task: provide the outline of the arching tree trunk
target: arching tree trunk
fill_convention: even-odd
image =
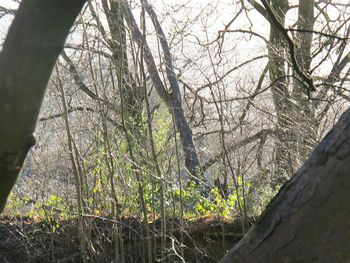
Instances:
[[[350,197],[350,109],[341,118],[337,124],[318,147],[314,151],[306,162],[290,181],[285,184],[277,195],[270,203],[258,222],[236,246],[232,248],[220,262],[225,263],[301,262],[310,263],[334,262],[341,263],[349,262],[350,258],[349,248],[350,238],[350,205],[349,201]]]
[[[66,37],[76,17],[80,11],[85,1],[81,0],[23,0],[20,5],[9,31],[0,56],[0,214],[4,207],[8,196],[15,182],[28,151],[35,143],[33,135],[38,115],[47,84],[53,67],[62,49]]]

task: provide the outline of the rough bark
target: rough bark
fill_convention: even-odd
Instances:
[[[293,135],[293,130],[289,129],[293,126],[290,113],[290,96],[287,87],[288,84],[286,75],[285,64],[285,58],[287,54],[287,45],[282,33],[272,24],[270,27],[270,34],[269,39],[271,44],[268,48],[269,60],[269,76],[272,87],[271,91],[272,93],[276,114],[278,118],[278,124],[276,128],[276,145],[275,150],[276,154],[275,159],[276,166],[273,185],[275,186],[285,181],[289,174],[293,174],[293,163],[290,154],[290,146],[289,144]],[[286,13],[288,9],[288,1],[284,0],[282,1],[272,0],[272,5],[279,20],[284,22]]]
[[[298,114],[295,114],[294,118],[295,128],[297,132],[295,143],[295,148],[298,149],[298,159],[304,161],[316,144],[317,140],[317,132],[319,127],[316,122],[315,112],[316,110],[315,106],[309,99],[310,92],[301,81],[296,80],[294,85],[293,98],[297,103],[295,106]],[[302,71],[308,73],[309,75],[312,58],[312,46],[313,34],[311,33],[314,27],[315,18],[314,13],[314,0],[307,0],[303,1],[300,1],[298,12],[298,17],[297,26],[300,31],[296,32],[295,36],[296,50],[296,59],[298,64]]]
[[[270,38],[271,46],[268,48],[269,52],[269,75],[272,87],[273,100],[278,120],[276,128],[276,137],[275,158],[276,168],[274,172],[274,179],[273,186],[278,186],[291,176],[299,166],[306,158],[316,144],[317,139],[317,129],[314,106],[309,99],[309,95],[314,89],[313,81],[309,75],[311,60],[312,32],[314,24],[314,0],[307,0],[300,2],[299,8],[297,25],[299,30],[295,35],[293,40],[288,34],[287,30],[284,26],[286,14],[289,8],[288,1],[282,1],[272,0],[270,5],[263,1],[264,6],[269,9],[267,13],[270,18]],[[292,79],[286,75],[292,70],[294,78]],[[289,60],[289,65],[285,62]]]
[[[350,257],[349,249],[350,235],[350,205],[349,201],[350,193],[350,109],[341,118],[337,124],[314,151],[306,162],[290,181],[286,183],[278,194],[270,203],[257,223],[237,245],[231,249],[220,263],[291,262],[319,263],[326,262],[349,263]]]
[[[35,143],[33,135],[38,115],[47,84],[53,67],[63,47],[64,42],[69,30],[85,1],[81,0],[23,0],[16,14],[7,36],[0,55],[0,183],[0,212],[2,212],[9,194],[15,182],[24,160],[28,151]]]

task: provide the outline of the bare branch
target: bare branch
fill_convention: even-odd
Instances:
[[[259,132],[255,134],[252,136],[248,137],[241,141],[237,142],[236,142],[232,145],[231,145],[226,148],[227,152],[231,152],[240,148],[248,144],[260,139],[260,140],[265,138],[266,136],[274,134],[275,131],[272,129],[264,129]],[[220,159],[224,157],[225,153],[226,152],[221,152],[215,156],[208,161],[203,165],[202,166],[202,170],[205,171],[220,160]]]
[[[312,79],[309,75],[300,68],[300,66],[297,61],[295,51],[295,46],[293,41],[288,34],[288,31],[278,17],[275,12],[270,5],[266,0],[261,0],[272,21],[274,26],[280,31],[286,40],[289,46],[289,51],[291,59],[292,64],[295,70],[302,79],[307,85],[306,88],[307,86],[308,94],[310,91],[314,91],[316,90]]]

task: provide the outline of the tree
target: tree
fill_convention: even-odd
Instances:
[[[322,142],[313,152],[309,158],[289,182],[285,184],[277,195],[268,206],[257,223],[237,245],[230,250],[220,262],[225,263],[280,262],[348,262],[350,258],[347,245],[350,239],[349,223],[350,209],[348,201],[350,180],[349,174],[350,164],[350,110],[348,110]]]
[[[3,209],[8,196],[15,182],[28,151],[35,143],[33,134],[41,104],[50,75],[57,58],[61,51],[66,37],[76,17],[80,11],[85,1],[81,0],[64,0],[60,1],[50,0],[23,0],[9,31],[0,56],[0,124],[0,160],[0,213]]]
[[[269,61],[268,66],[269,78],[275,111],[277,115],[275,157],[275,167],[274,177],[275,185],[279,185],[292,176],[300,165],[307,157],[319,140],[320,128],[330,106],[334,101],[326,95],[325,89],[336,89],[333,85],[340,80],[340,74],[348,64],[347,56],[343,56],[346,44],[340,44],[332,70],[321,82],[314,81],[312,74],[316,75],[316,71],[322,63],[316,64],[317,56],[326,49],[324,45],[314,46],[316,41],[322,42],[322,35],[314,27],[317,17],[321,17],[322,11],[316,13],[315,9],[323,8],[312,0],[300,1],[298,7],[293,7],[288,0],[280,1],[267,1],[263,0],[261,5],[255,1],[248,1],[270,24],[270,30],[268,50]],[[286,18],[288,11],[297,8],[298,14],[296,21],[292,26],[286,28]],[[337,39],[337,30],[322,29],[323,34],[327,35],[330,43]],[[323,23],[328,26],[330,19],[326,17]],[[331,56],[332,51],[328,50],[325,56]],[[316,89],[315,86],[323,88]]]
[[[185,166],[192,177],[192,179],[198,183],[203,178],[197,152],[193,140],[193,133],[189,125],[184,112],[182,104],[180,88],[173,65],[173,61],[169,46],[164,33],[157,16],[152,7],[146,0],[143,1],[143,6],[145,10],[149,15],[158,37],[164,58],[166,80],[165,82],[161,78],[156,65],[154,57],[145,37],[139,29],[131,10],[126,1],[121,1],[121,7],[132,36],[136,43],[144,50],[143,54],[145,63],[154,86],[159,96],[174,116],[176,127],[180,135],[180,139],[185,157]],[[167,90],[166,85],[166,81],[169,82],[169,87]]]
[[[342,263],[349,259],[346,245],[349,238],[347,217],[349,212],[347,197],[350,146],[350,114],[348,110],[332,131],[316,149],[309,159],[294,177],[282,188],[280,192],[270,204],[258,222],[241,242],[229,252],[222,262],[291,262],[295,261],[310,262],[328,262],[332,259]],[[0,56],[0,60],[1,124],[8,124],[0,129],[0,152],[1,156],[0,171],[0,204],[2,209],[27,152],[34,142],[32,135],[45,87],[54,63],[59,53],[70,26],[83,5],[83,1],[75,2],[64,0],[60,2],[31,0],[23,0]],[[309,53],[290,58],[297,77],[295,89],[302,93],[302,99],[313,87],[312,81],[307,74],[308,62],[300,61]],[[275,20],[274,25],[278,30],[273,33],[281,35],[275,46],[283,45],[283,53],[290,52],[295,48],[297,55],[302,52],[297,43],[290,42],[283,28]],[[265,12],[270,12],[269,19],[279,18],[274,14],[279,7],[275,5],[275,12],[264,0]],[[276,67],[271,63],[270,77],[277,77],[271,72],[281,69],[282,65]],[[285,83],[274,87],[284,91]],[[274,53],[269,53],[272,62],[280,62],[273,59]],[[21,39],[28,41],[31,45],[22,44]],[[305,8],[305,18],[310,13]],[[54,29],[54,34],[45,34]],[[221,125],[223,135],[225,126]],[[65,109],[66,117],[69,109]],[[229,161],[228,154],[225,158]],[[28,21],[23,19],[30,17]],[[301,25],[300,30],[304,29]]]
[[[221,263],[238,262],[345,262],[349,260],[348,248],[344,246],[350,238],[347,220],[350,211],[347,202],[349,180],[348,176],[350,143],[349,131],[350,123],[350,109],[343,114],[335,127],[316,148],[308,159],[293,177],[282,188],[263,213],[257,223],[237,245],[220,261]],[[316,120],[325,116],[323,110],[317,115],[319,107],[324,107],[321,102],[315,103],[310,100],[311,96],[317,99],[325,95],[321,89],[316,91],[310,77],[312,56],[311,47],[314,18],[314,1],[300,1],[296,35],[293,42],[284,26],[285,16],[289,8],[288,1],[271,1],[271,5],[266,1],[262,1],[264,8],[254,1],[250,1],[258,11],[271,22],[270,40],[272,44],[269,50],[269,70],[274,102],[278,116],[277,149],[276,158],[277,174],[292,174],[296,166],[295,159],[305,159],[312,146],[316,141],[316,133],[320,123]],[[341,52],[324,84],[329,89],[332,85],[329,80],[333,74],[337,78],[346,65],[348,60]],[[281,59],[288,56],[294,74],[291,84],[286,76],[286,63]],[[290,157],[290,153],[295,154],[294,161]],[[292,85],[292,92],[287,88]]]
[[[227,112],[223,112],[225,129],[220,137],[234,137],[233,142],[227,139],[227,151],[223,143],[222,150],[207,164],[224,162],[220,156],[224,157],[226,151],[232,159],[239,155],[234,153],[242,145],[257,145],[256,161],[249,173],[254,179],[253,186],[268,185],[277,190],[285,180],[291,177],[330,128],[339,108],[349,100],[346,89],[348,78],[348,56],[346,52],[346,39],[349,33],[348,26],[348,18],[343,11],[350,5],[340,3],[305,1],[300,1],[300,5],[290,1],[260,1],[235,1],[237,12],[220,33],[217,39],[217,53],[210,47],[214,41],[208,41],[207,48],[213,50],[208,55],[214,57],[218,53],[221,55],[213,67],[228,64],[236,65],[226,71],[213,70],[214,82],[208,77],[208,83],[193,92],[194,101],[201,99],[208,104],[215,101],[198,96],[198,91],[211,86],[224,86],[217,102],[225,104],[234,103],[241,109],[232,119]],[[233,55],[236,50],[245,50],[244,45],[254,42],[257,47],[249,53],[248,58],[239,58],[239,54]],[[229,93],[229,82],[235,80],[234,95]],[[267,20],[264,26],[256,27],[263,19]],[[243,17],[248,25],[243,25],[239,22]],[[238,44],[234,41],[241,38],[243,44]],[[248,134],[245,139],[240,139],[244,133]],[[247,65],[251,65],[252,70],[247,69]],[[216,131],[211,129],[207,134]],[[236,36],[230,39],[230,34]],[[254,130],[254,135],[248,133]],[[255,136],[259,134],[268,136]]]

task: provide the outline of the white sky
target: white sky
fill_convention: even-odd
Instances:
[[[188,9],[181,9],[183,13],[172,13],[167,16],[161,21],[164,30],[168,36],[173,36],[176,32],[177,28],[182,26],[188,17],[193,17],[210,4],[213,5],[215,1],[207,0],[149,0],[155,7],[157,14],[165,14],[170,11],[169,7],[185,5]],[[205,41],[207,31],[210,40],[214,40],[221,29],[230,21],[237,11],[232,0],[219,0],[217,5],[211,10],[207,7],[208,16],[202,16],[202,20],[196,22],[186,29],[192,34],[204,41]],[[266,46],[262,41],[249,39],[249,35],[237,34],[229,34],[226,41],[231,41],[229,45],[225,46],[232,48],[229,60],[232,65],[241,63],[242,61],[252,57],[257,54],[266,53]],[[266,21],[255,11],[251,11],[249,17],[253,26],[251,29],[257,33],[267,37],[269,28]],[[9,15],[0,19],[0,44],[2,43],[6,35],[9,26],[13,17]],[[245,15],[241,15],[239,19],[231,26],[235,29],[248,29],[249,25]],[[190,57],[198,55],[197,48],[193,43],[187,42],[188,46],[185,47],[184,53]],[[15,0],[0,0],[0,5],[9,8],[17,8],[18,5]],[[296,17],[296,11],[291,11],[287,14],[291,21]],[[339,3],[348,4],[349,0],[333,0],[332,3]],[[294,0],[291,2],[295,5],[298,1]],[[187,41],[191,41],[190,36]],[[135,18],[138,18],[135,12]],[[149,40],[152,45],[152,39]],[[178,53],[174,52],[175,56]]]
[[[1,18],[0,23],[0,44],[3,42],[6,35],[8,29],[12,21],[13,17],[14,16],[8,15],[4,16],[6,17]],[[0,6],[7,8],[13,9],[17,9],[18,5],[18,4],[11,0],[0,0]]]

